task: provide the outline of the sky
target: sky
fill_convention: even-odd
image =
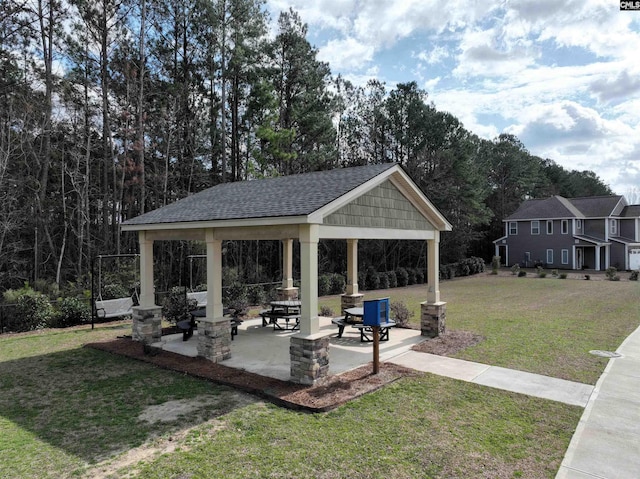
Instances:
[[[308,41],[318,49],[318,59],[329,63],[333,75],[339,74],[356,84],[365,84],[368,79],[375,78],[385,82],[390,91],[397,83],[414,81],[428,93],[428,99],[438,110],[453,113],[472,133],[490,140],[504,132],[516,135],[531,154],[552,160],[569,170],[592,170],[617,194],[625,195],[630,203],[640,203],[640,11],[621,11],[617,0],[268,0],[267,5],[275,24],[279,12],[293,7],[309,27]]]

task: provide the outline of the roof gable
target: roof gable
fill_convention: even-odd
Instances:
[[[527,200],[521,204],[519,208],[504,221],[540,219],[573,218],[602,218],[612,216],[619,212],[624,210],[626,204],[622,196],[605,196],[572,198],[568,199],[560,196],[553,196],[548,198]]]
[[[620,202],[622,198],[621,196],[596,196],[592,197],[588,197],[574,198],[570,199],[571,203],[577,207],[587,218],[601,218],[611,216]]]

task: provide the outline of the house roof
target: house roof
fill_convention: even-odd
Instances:
[[[623,197],[615,195],[616,196],[604,196],[573,198],[566,198],[559,196],[554,196],[542,199],[533,199],[523,202],[517,210],[504,221],[539,219],[566,218],[601,218],[611,216]],[[640,205],[633,205],[638,207],[640,210]],[[624,211],[631,207],[626,207]]]
[[[183,225],[213,225],[222,226],[240,221],[245,225],[323,222],[322,218],[387,180],[392,180],[405,199],[410,203],[439,230],[450,230],[451,226],[429,201],[399,165],[392,163],[345,168],[272,178],[220,184],[202,191],[163,207],[123,222],[122,230],[131,231],[153,228],[179,228]]]
[[[123,222],[123,225],[135,225],[256,218],[308,215],[339,197],[396,165],[392,163],[339,169],[263,179],[219,184],[168,205]]]
[[[633,218],[640,217],[640,205],[628,205],[623,209],[620,215],[622,217]]]

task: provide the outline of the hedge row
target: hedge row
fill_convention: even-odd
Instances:
[[[458,262],[444,265],[440,265],[440,269],[439,273],[440,279],[446,280],[447,279],[451,279],[455,277],[461,277],[481,273],[485,271],[485,263],[482,258],[474,257],[467,258]]]

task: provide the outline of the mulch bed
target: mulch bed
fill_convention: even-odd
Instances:
[[[158,367],[178,372],[242,390],[284,407],[309,412],[327,412],[351,400],[378,389],[403,377],[414,375],[416,371],[393,364],[381,363],[378,375],[372,373],[372,363],[328,378],[321,385],[307,386],[263,376],[242,370],[221,365],[199,357],[195,358],[187,357],[167,351],[145,348],[141,343],[133,341],[129,338],[120,338],[112,341],[86,344],[86,346],[153,364]]]

